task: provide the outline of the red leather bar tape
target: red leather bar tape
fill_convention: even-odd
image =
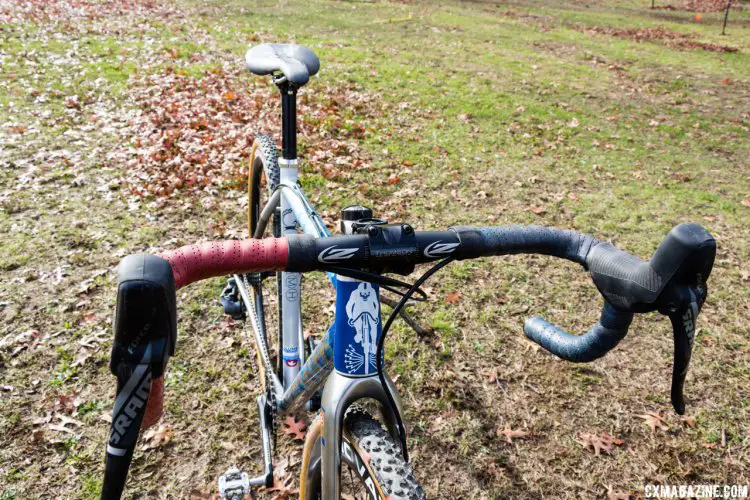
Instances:
[[[270,271],[286,269],[288,261],[288,246],[286,238],[266,238],[264,239],[230,240],[190,245],[166,252],[161,255],[172,267],[176,289],[200,280],[229,274],[256,271]]]

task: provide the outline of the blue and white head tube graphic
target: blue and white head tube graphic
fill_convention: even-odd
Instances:
[[[380,312],[379,289],[378,285],[360,281],[348,279],[339,276],[336,282],[337,291],[334,348],[334,366],[337,371],[345,375],[360,376],[372,375],[377,372],[376,365],[376,355],[377,343],[382,330]]]

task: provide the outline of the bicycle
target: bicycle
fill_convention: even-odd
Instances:
[[[263,474],[253,478],[232,467],[219,480],[219,492],[223,498],[241,498],[255,486],[272,486],[275,419],[303,407],[317,413],[304,441],[300,493],[302,499],[336,499],[342,496],[342,465],[351,469],[353,497],[375,499],[417,499],[426,497],[409,464],[402,405],[395,386],[384,371],[383,344],[396,315],[415,294],[427,298],[419,286],[453,260],[523,253],[545,254],[579,263],[588,271],[605,301],[599,321],[586,334],[574,336],[536,316],[523,325],[526,336],[560,358],[574,362],[589,362],[605,355],[626,336],[634,313],[658,312],[669,317],[674,333],[674,361],[670,399],[677,414],[685,413],[683,388],[692,352],[696,320],[708,293],[707,283],[716,253],[715,239],[698,224],[679,224],[668,234],[647,262],[593,237],[568,230],[538,226],[454,227],[440,231],[416,231],[407,223],[393,224],[374,218],[371,209],[355,205],[342,210],[342,235],[333,237],[298,185],[296,134],[296,93],[320,68],[317,56],[308,48],[287,44],[263,44],[250,49],[246,56],[247,67],[257,75],[270,75],[282,94],[282,154],[280,159],[273,138],[261,135],[253,143],[248,185],[249,239],[189,245],[159,255],[136,254],[125,257],[119,265],[111,370],[117,378],[117,391],[107,449],[102,498],[119,498],[122,494],[139,431],[159,419],[163,398],[163,375],[176,343],[176,289],[202,279],[232,274],[221,296],[225,311],[237,319],[250,319],[262,393],[257,398],[263,459]],[[336,319],[319,342],[303,339],[301,320],[300,273],[325,271],[336,292]],[[276,277],[279,306],[279,346],[274,364],[270,353],[262,283]],[[384,323],[381,317],[379,292],[382,287],[402,296]],[[385,274],[409,275],[422,263],[436,263],[411,285]],[[360,403],[375,402],[380,419]],[[270,224],[274,236],[263,238]]]

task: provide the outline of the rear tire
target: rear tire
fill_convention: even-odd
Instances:
[[[280,172],[278,164],[278,153],[275,142],[272,137],[261,134],[256,137],[253,145],[248,184],[249,203],[248,208],[248,220],[249,238],[253,238],[257,225],[259,216],[264,206],[262,200],[268,198],[263,196],[262,180],[265,175],[267,193],[268,197],[275,190],[280,181]]]
[[[280,181],[280,172],[278,162],[278,153],[274,139],[269,135],[259,134],[254,140],[251,153],[250,168],[248,175],[248,238],[253,238],[258,225],[259,217],[268,200]],[[280,292],[281,288],[280,284],[281,272],[276,272],[276,289],[267,289],[266,295],[275,293],[277,297],[278,311],[276,319],[278,324],[278,345],[280,350],[281,342],[281,333],[282,303]],[[279,235],[275,214],[269,222],[275,237]],[[281,355],[276,355],[276,375],[281,376],[282,364]],[[262,307],[263,314],[259,314],[259,319],[263,325],[263,331],[266,332],[266,308]],[[266,375],[263,381],[263,390],[268,391],[271,385],[266,379],[271,375]],[[263,293],[263,281],[257,287],[262,301]],[[263,366],[259,355],[259,366]]]

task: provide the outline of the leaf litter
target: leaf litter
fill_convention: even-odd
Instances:
[[[671,48],[682,49],[701,49],[713,52],[737,52],[739,49],[735,47],[696,41],[697,34],[689,33],[682,33],[664,27],[640,28],[622,28],[595,26],[576,26],[578,30],[588,34],[605,35],[628,40],[634,41],[638,43],[647,42],[654,42],[663,44]]]
[[[157,74],[136,76],[131,82],[129,97],[137,108],[127,126],[122,129],[121,147],[109,157],[110,161],[124,166],[124,182],[135,197],[154,196],[162,200],[172,199],[183,193],[214,193],[222,187],[243,187],[247,173],[248,160],[254,138],[261,132],[276,137],[280,128],[280,103],[277,89],[259,77],[249,77],[241,71],[242,60],[238,58],[200,76],[190,76],[178,69],[170,68]],[[313,88],[304,88],[298,95],[298,130],[301,156],[308,172],[319,173],[328,180],[346,176],[348,171],[357,168],[369,168],[370,157],[360,149],[358,142],[368,132],[351,113],[374,120],[379,100],[349,85],[321,84]]]

